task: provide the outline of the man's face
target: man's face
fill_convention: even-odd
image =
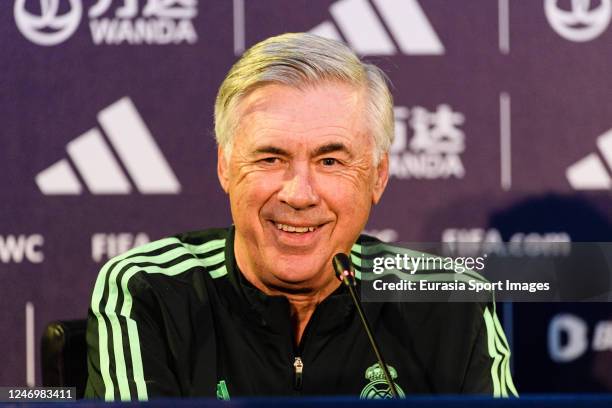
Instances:
[[[362,92],[346,85],[335,83],[325,83],[302,90],[275,84],[259,88],[249,94],[241,101],[237,110],[240,118],[229,163],[225,160],[223,150],[219,149],[218,173],[222,187],[229,195],[232,214],[236,229],[235,252],[238,265],[245,274],[274,290],[311,291],[330,285],[335,281],[331,265],[332,257],[339,252],[348,252],[365,225],[372,205],[379,200],[386,184],[388,163],[386,155],[376,167],[373,162],[374,143],[366,123],[365,102]]]

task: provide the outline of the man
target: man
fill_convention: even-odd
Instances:
[[[334,277],[331,260],[335,253],[352,253],[359,264],[363,245],[383,245],[361,234],[372,206],[379,201],[388,181],[388,151],[393,135],[393,102],[381,70],[360,61],[345,45],[308,34],[288,34],[264,40],[247,51],[231,70],[219,91],[215,108],[215,128],[218,145],[218,175],[222,188],[229,196],[234,227],[178,235],[137,248],[105,264],[94,287],[88,329],[89,377],[86,395],[108,399],[144,399],[160,396],[216,396],[223,399],[248,395],[309,395],[336,394],[369,397],[389,397],[389,389],[344,285]],[[481,393],[501,396],[516,393],[509,373],[507,344],[491,306],[476,304],[414,303],[369,303],[364,305],[400,395],[427,393]]]

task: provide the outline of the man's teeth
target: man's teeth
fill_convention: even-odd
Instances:
[[[315,227],[297,227],[289,225],[279,223],[275,223],[277,228],[278,229],[286,232],[303,233],[308,232],[312,232],[317,228]]]

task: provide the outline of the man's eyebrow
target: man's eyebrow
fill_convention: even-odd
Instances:
[[[313,153],[314,157],[323,155],[335,152],[343,152],[352,157],[352,154],[346,145],[342,143],[330,143],[318,147]]]
[[[281,148],[275,146],[269,145],[265,145],[267,146],[262,146],[257,148],[255,151],[256,154],[272,154],[276,155],[289,156],[289,153]]]

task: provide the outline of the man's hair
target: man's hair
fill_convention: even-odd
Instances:
[[[247,50],[231,69],[221,85],[215,102],[215,131],[217,143],[224,150],[227,160],[230,156],[235,132],[240,119],[236,117],[236,109],[240,101],[253,90],[269,84],[280,84],[300,89],[326,82],[334,82],[346,84],[363,91],[366,98],[366,122],[369,130],[374,139],[374,163],[378,164],[383,154],[387,152],[393,140],[394,132],[393,100],[387,84],[388,80],[385,74],[376,66],[362,62],[348,47],[340,42],[305,33],[288,33],[266,39]]]

